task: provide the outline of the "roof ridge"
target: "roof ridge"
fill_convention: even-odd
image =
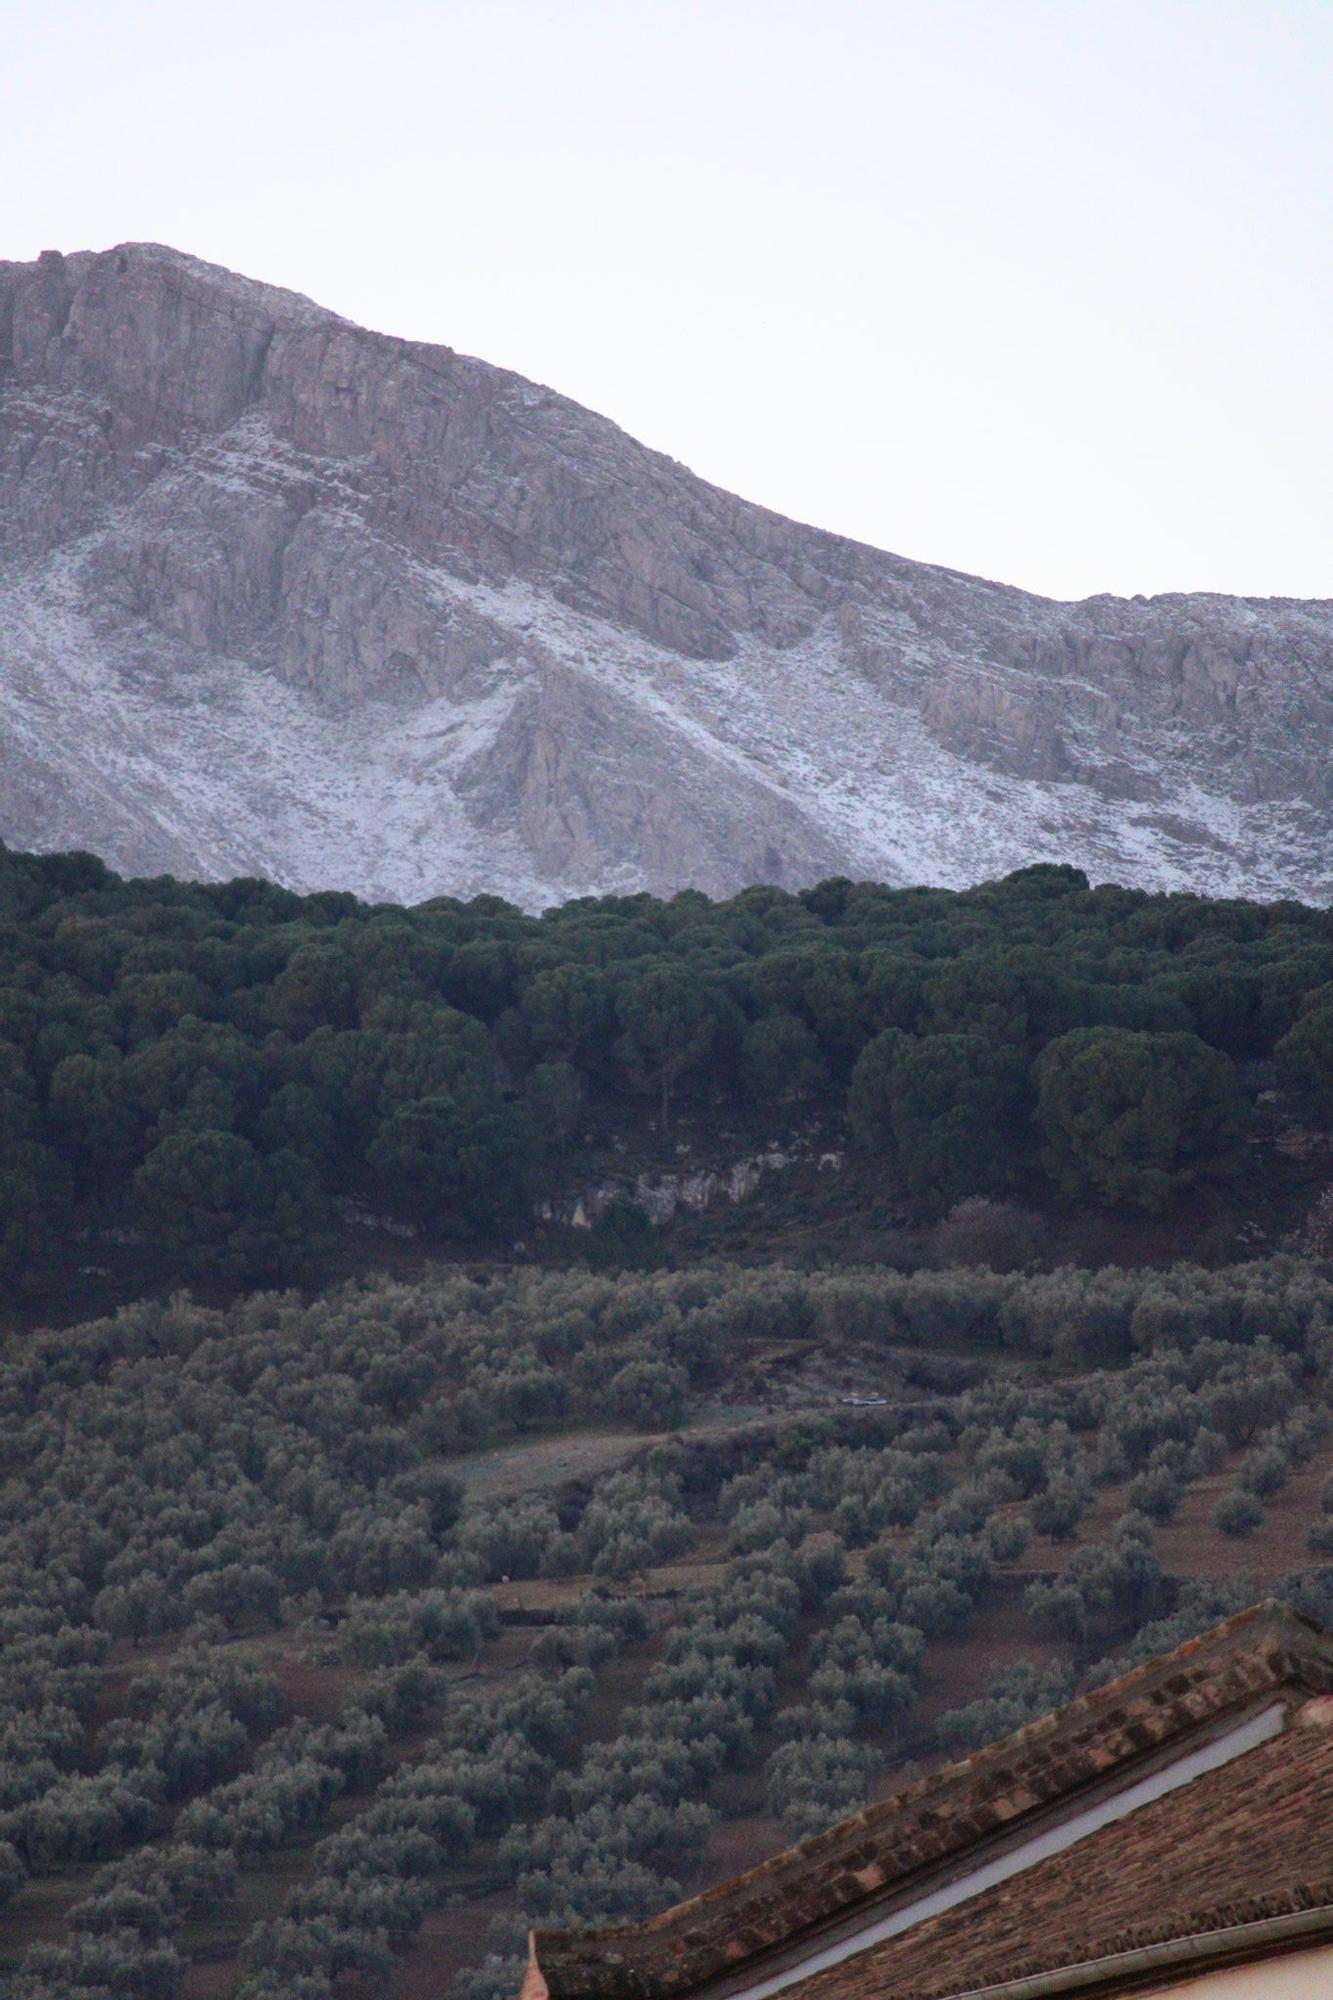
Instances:
[[[622,1991],[627,1972],[641,1994],[682,1994],[812,1934],[994,1834],[1006,1830],[1278,1686],[1289,1684],[1333,1692],[1333,1635],[1282,1601],[1267,1597],[1161,1655],[1143,1662],[965,1758],[948,1764],[819,1833],[645,1920],[581,1931],[535,1930],[531,1944],[552,2000]],[[803,1894],[793,1894],[792,1877],[800,1878]]]

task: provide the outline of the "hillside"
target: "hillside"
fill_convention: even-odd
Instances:
[[[1333,1316],[1333,931],[1327,910],[1097,887],[1070,866],[1035,867],[961,893],[828,881],[808,890],[582,899],[533,917],[493,896],[396,907],[266,884],[122,880],[92,854],[0,854],[0,1834],[0,1990],[13,2000],[513,1999],[524,1924],[642,1914],[740,1867],[1270,1588],[1333,1615],[1329,1394]]]
[[[24,847],[92,847],[125,871],[218,879],[239,873],[399,900],[496,891],[529,908],[587,893],[693,886],[724,895],[756,880],[799,886],[833,874],[956,885],[1047,858],[1146,886],[1321,898],[1331,887],[1326,746],[1333,717],[1333,606],[1204,596],[1060,604],[836,539],[718,491],[556,393],[444,348],[367,333],[299,298],[154,245],[0,265],[0,831]]]
[[[1225,1273],[1036,1275],[696,1271],[644,1279],[571,1273],[357,1285],[309,1304],[269,1294],[214,1313],[184,1300],[0,1348],[4,1745],[0,1766],[0,1975],[15,1998],[325,2000],[333,1993],[513,2000],[525,1924],[639,1915],[755,1860],[932,1764],[1011,1730],[1129,1659],[1159,1650],[1269,1588],[1330,1614],[1328,1272],[1282,1260]]]
[[[960,894],[829,882],[797,895],[757,889],[716,905],[696,894],[576,901],[535,919],[492,897],[397,908],[244,880],[218,886],[118,879],[92,856],[0,854],[0,1273],[24,1316],[76,1318],[158,1286],[313,1282],[442,1255],[493,1262],[648,1261],[730,1254],[920,1263],[937,1228],[963,1254],[950,1211],[981,1200],[999,1224],[971,1242],[983,1262],[1061,1256],[1094,1261],[1222,1260],[1304,1240],[1332,1145],[1333,939],[1326,911],[1090,887],[1074,869],[1038,867]]]

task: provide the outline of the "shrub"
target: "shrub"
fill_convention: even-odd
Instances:
[[[1190,1478],[1206,1477],[1218,1473],[1228,1454],[1228,1441],[1218,1432],[1206,1427],[1200,1427],[1191,1446],[1187,1462],[1187,1473]]]
[[[1048,1636],[1083,1642],[1092,1637],[1107,1642],[1133,1634],[1142,1624],[1161,1613],[1170,1590],[1160,1562],[1152,1547],[1149,1526],[1139,1515],[1125,1515],[1107,1543],[1078,1551],[1056,1581],[1032,1583],[1025,1596],[1025,1607],[1036,1628]]]
[[[0,1910],[10,1901],[23,1885],[27,1878],[27,1870],[17,1850],[8,1841],[0,1840]]]
[[[991,1519],[984,1531],[984,1538],[989,1556],[996,1564],[1009,1564],[1019,1561],[1030,1545],[1030,1530],[1027,1522],[1018,1517],[1001,1515]]]
[[[936,1733],[944,1750],[956,1754],[983,1747],[1062,1706],[1074,1691],[1074,1671],[1064,1662],[1045,1669],[1023,1662],[1008,1668],[991,1667],[986,1696],[940,1716]]]
[[[1232,1488],[1219,1502],[1213,1514],[1213,1524],[1221,1532],[1233,1538],[1244,1538],[1261,1526],[1264,1519],[1264,1509],[1253,1492],[1242,1488]]]
[[[1311,1460],[1328,1434],[1330,1421],[1328,1409],[1321,1405],[1309,1405],[1292,1413],[1283,1426],[1279,1441],[1292,1464],[1303,1465]]]
[[[944,1266],[982,1266],[998,1272],[1024,1271],[1040,1261],[1048,1251],[1049,1229],[1042,1217],[1015,1204],[974,1195],[956,1204],[933,1231],[934,1260]]]
[[[765,1772],[769,1803],[793,1837],[805,1838],[853,1810],[864,1800],[879,1759],[871,1749],[846,1737],[820,1735],[783,1745],[771,1755]]]
[[[1053,1542],[1066,1541],[1072,1539],[1090,1504],[1090,1496],[1082,1482],[1066,1475],[1052,1480],[1045,1490],[1034,1497],[1029,1510],[1033,1528]]]
[[[1180,1507],[1184,1489],[1178,1476],[1164,1464],[1147,1468],[1130,1483],[1126,1497],[1128,1506],[1160,1524],[1169,1523]]]
[[[1262,1500],[1270,1497],[1285,1487],[1291,1467],[1287,1454],[1279,1445],[1271,1444],[1250,1451],[1242,1461],[1237,1476],[1238,1484]]]
[[[536,1495],[524,1495],[511,1502],[486,1504],[466,1511],[455,1537],[459,1550],[477,1558],[488,1581],[504,1577],[529,1578],[539,1575],[561,1533],[558,1517],[549,1502]]]
[[[687,1406],[688,1379],[683,1369],[665,1361],[645,1359],[630,1362],[613,1374],[606,1387],[604,1405],[610,1415],[646,1431],[673,1430],[682,1422]]]

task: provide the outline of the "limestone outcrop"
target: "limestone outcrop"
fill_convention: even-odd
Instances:
[[[1326,896],[1333,887],[1328,751],[1333,735],[1333,604],[1188,596],[1062,604],[879,552],[793,523],[716,489],[554,392],[449,350],[365,332],[302,299],[148,244],[0,266],[0,835],[12,844],[92,846],[123,870],[271,874],[298,887],[337,886],[397,898],[494,890],[527,904],[596,891],[804,883],[833,873],[957,883],[1038,859],[1072,860],[1098,876],[1227,892]]]

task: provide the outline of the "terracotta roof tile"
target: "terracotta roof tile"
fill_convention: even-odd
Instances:
[[[944,1863],[966,1861],[979,1842],[1019,1838],[1024,1829],[1154,1760],[1180,1739],[1287,1690],[1297,1698],[1333,1693],[1333,1641],[1284,1606],[1258,1605],[1156,1661],[1151,1661],[992,1746],[740,1876],[643,1923],[580,1933],[538,1932],[533,1951],[552,2000],[669,2000],[734,1976],[753,1959],[756,1978],[769,1965],[926,1881]],[[1292,1860],[1288,1830],[1285,1869],[1270,1881],[1232,1874],[1217,1884],[1217,1898],[1252,1896],[1258,1888],[1282,1893],[1316,1875]],[[1212,1893],[1203,1880],[1172,1893],[1175,1910],[1203,1909]],[[1037,1871],[1029,1870],[1004,1889],[1021,1898]],[[837,1969],[847,1979],[868,1953]],[[1201,1779],[1178,1796],[1193,1800]],[[1333,1743],[1315,1731],[1311,1742]]]
[[[789,2000],[930,2000],[1099,1958],[1147,1944],[1333,1900],[1333,1730],[1296,1727],[996,1886],[787,1989]],[[1156,1922],[1144,1925],[1145,1906],[1162,1912]]]

